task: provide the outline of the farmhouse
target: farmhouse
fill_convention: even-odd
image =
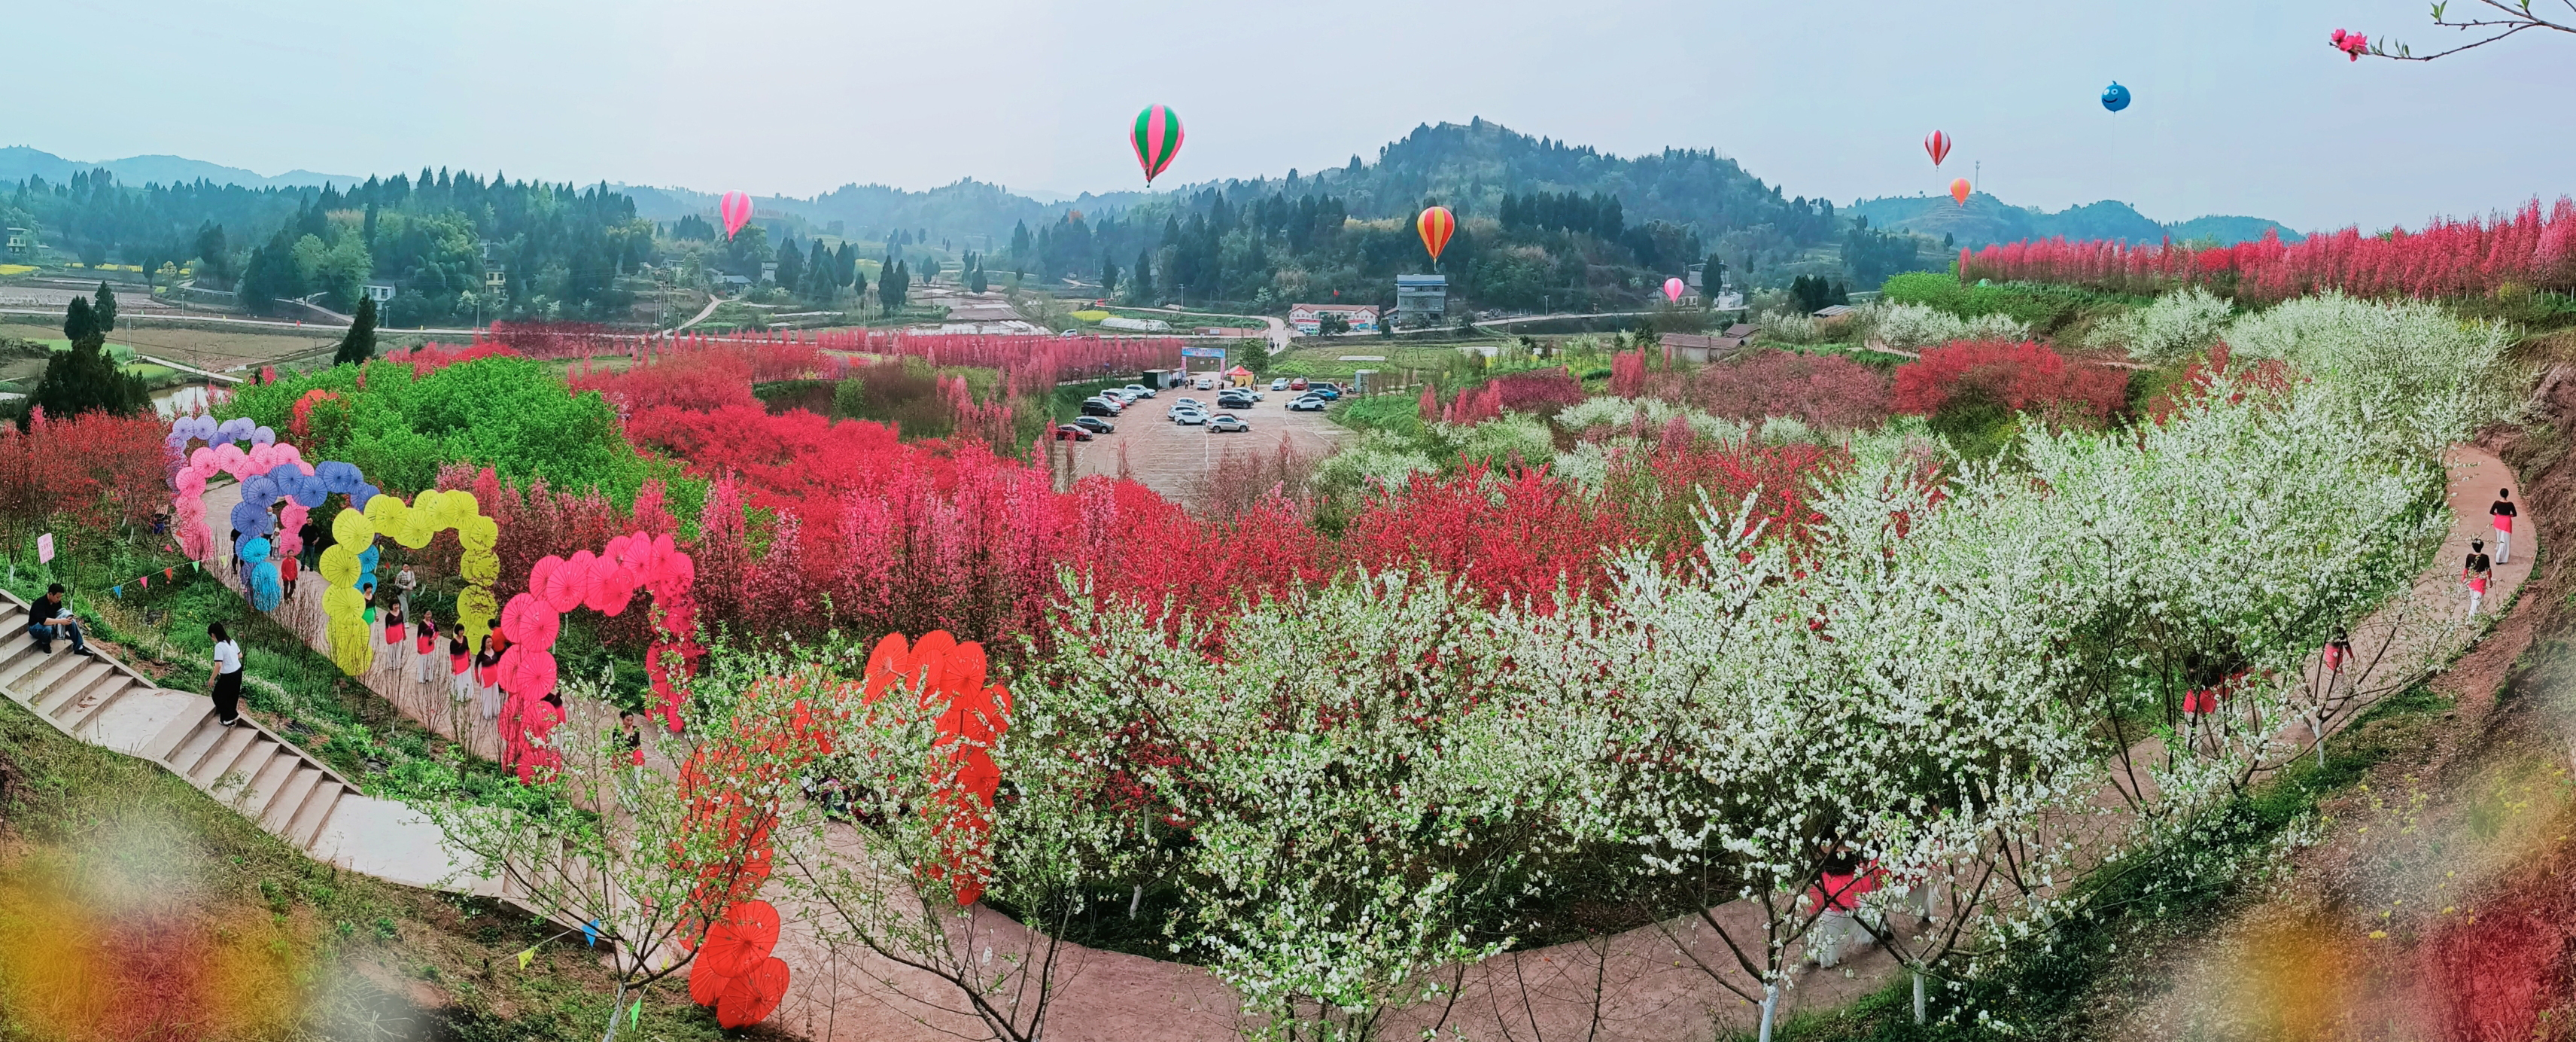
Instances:
[[[1313,334],[1321,332],[1321,318],[1326,315],[1339,315],[1347,322],[1351,331],[1373,332],[1378,329],[1379,310],[1375,305],[1301,304],[1292,305],[1289,315],[1289,323],[1301,333]]]

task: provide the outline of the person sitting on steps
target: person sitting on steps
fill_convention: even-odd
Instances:
[[[51,654],[53,639],[68,635],[74,654],[85,657],[95,657],[94,653],[86,648],[81,627],[68,608],[62,583],[53,583],[48,588],[48,592],[31,606],[31,623],[27,628],[40,654]]]

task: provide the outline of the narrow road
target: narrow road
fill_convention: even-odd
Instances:
[[[710,298],[706,305],[697,315],[674,327],[669,331],[674,333],[685,330],[709,318],[721,303],[721,299],[710,294]]]
[[[1292,345],[1291,340],[1298,335],[1283,319],[1274,316],[1233,314],[1183,310],[1165,312],[1170,314],[1209,317],[1257,320],[1265,324],[1271,345],[1270,352],[1275,355],[1289,350]]]

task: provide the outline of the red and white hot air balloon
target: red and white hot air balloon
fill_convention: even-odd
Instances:
[[[1940,166],[1952,148],[1952,141],[1944,132],[1937,130],[1925,139],[1924,146],[1936,167]]]
[[[720,202],[720,215],[728,240],[732,239],[751,217],[752,207],[750,196],[741,192],[729,192],[724,194]]]
[[[1669,301],[1677,303],[1685,291],[1687,285],[1679,278],[1668,278],[1663,284],[1662,289]]]

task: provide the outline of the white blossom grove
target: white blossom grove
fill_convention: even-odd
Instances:
[[[2502,412],[2500,345],[2455,323],[2447,361],[2410,341],[2413,320],[2335,307],[2247,335],[2288,372],[2238,364],[2159,419],[2103,432],[2028,427],[2009,463],[1940,465],[1916,436],[1859,437],[1811,501],[1820,518],[1800,542],[1745,528],[1751,506],[1708,510],[1702,559],[1682,569],[1626,558],[1602,597],[1557,596],[1554,612],[1500,604],[1404,571],[1350,575],[1209,619],[1098,600],[1071,586],[1057,628],[1017,677],[1009,731],[991,745],[1006,794],[993,809],[989,899],[1043,929],[1116,895],[1133,911],[1150,892],[1169,955],[1203,963],[1238,992],[1248,1034],[1286,1038],[1368,1038],[1397,1010],[1441,999],[1448,967],[1507,949],[1570,897],[1618,898],[1720,933],[1736,963],[1701,967],[1752,1002],[1790,985],[1819,909],[1802,896],[1832,856],[1855,856],[1885,879],[1861,918],[1900,960],[1935,978],[1966,979],[2081,906],[2086,875],[2189,828],[2299,748],[2288,725],[2324,718],[2304,666],[2318,645],[2402,592],[2449,529],[2440,450]],[[806,817],[780,858],[813,904],[836,910],[827,934],[929,968],[951,993],[1047,995],[1054,942],[1012,933],[1004,968],[971,958],[994,913],[945,907],[914,866],[944,844],[912,808],[937,798],[937,777],[878,786],[855,826]],[[850,764],[918,762],[929,746],[922,720],[839,717],[835,756]],[[2426,639],[2390,652],[2397,673],[2420,676],[2457,644]],[[998,1036],[1034,1036],[1042,1008],[984,1013]],[[1733,901],[1758,909],[1754,935],[1711,910]],[[753,674],[841,669],[811,659],[760,663]],[[2184,712],[2191,691],[2220,692],[2221,712]]]
[[[2182,359],[2211,346],[2225,333],[2234,305],[2194,284],[2167,294],[2144,307],[2123,312],[2095,328],[2086,339],[2093,345],[2122,348],[2135,360],[2158,365]]]

